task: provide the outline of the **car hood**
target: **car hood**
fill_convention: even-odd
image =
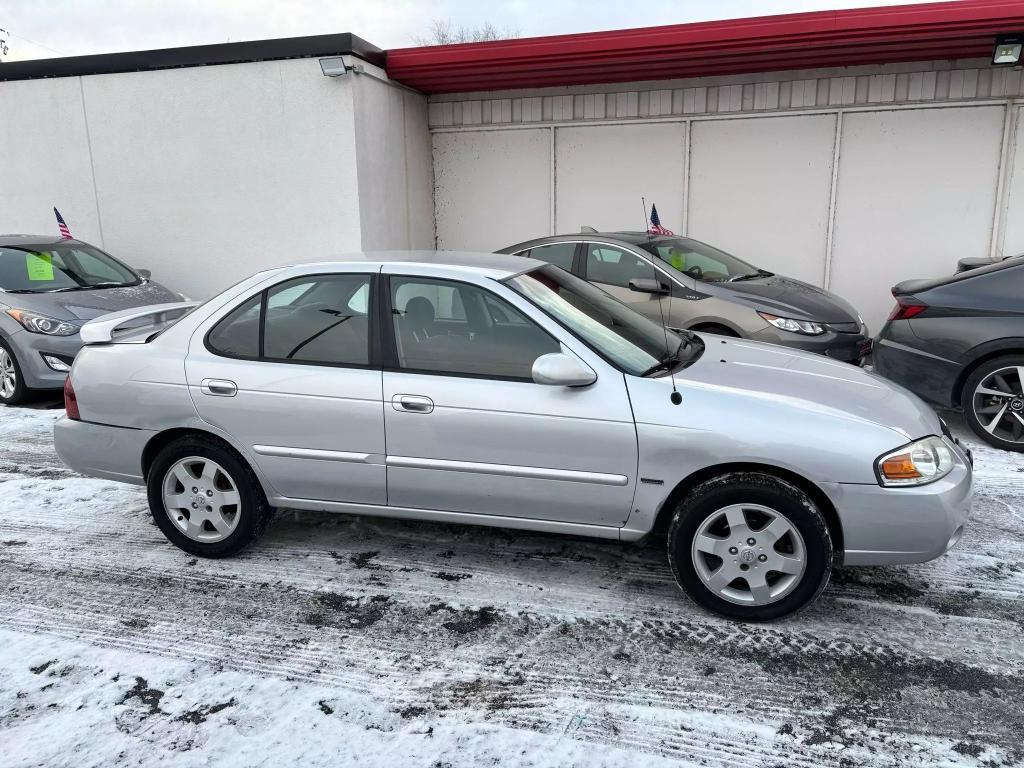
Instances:
[[[800,418],[799,411],[812,412],[816,418],[832,419],[861,427],[877,426],[897,433],[905,443],[929,435],[941,435],[941,422],[930,406],[906,389],[859,367],[783,346],[702,335],[707,347],[700,359],[676,375],[696,385],[726,390],[735,398],[755,401],[754,405],[765,410],[790,409],[794,418]]]
[[[0,302],[17,308],[41,313],[64,320],[85,321],[116,311],[155,304],[180,301],[180,297],[158,283],[148,281],[138,285],[115,288],[107,288],[56,293],[22,294],[0,294]]]
[[[773,275],[747,280],[715,284],[732,294],[734,298],[750,304],[756,308],[785,317],[829,323],[858,323],[858,314],[855,308],[843,299],[811,284],[779,275]]]

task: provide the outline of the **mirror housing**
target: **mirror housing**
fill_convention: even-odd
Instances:
[[[151,270],[145,269],[136,269],[137,274],[145,280],[150,280],[152,275]]]
[[[597,381],[597,374],[590,368],[573,356],[563,353],[550,353],[539,356],[534,362],[532,368],[532,377],[535,383],[545,385],[574,387],[587,386]]]
[[[658,295],[664,295],[669,293],[669,287],[654,278],[634,278],[629,281],[628,286],[630,290],[637,292]]]

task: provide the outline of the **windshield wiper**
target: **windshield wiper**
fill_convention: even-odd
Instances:
[[[733,282],[754,279],[761,277],[769,277],[775,274],[758,268],[757,272],[744,274],[731,278],[726,282]]]
[[[135,284],[133,283],[120,282],[112,281],[108,281],[106,282],[101,282],[82,286],[82,289],[108,288],[121,287],[128,287]]]
[[[654,365],[640,374],[642,378],[658,372],[671,369],[683,362],[680,353],[691,346],[694,337],[691,331],[686,331],[675,352],[667,354],[663,357]]]

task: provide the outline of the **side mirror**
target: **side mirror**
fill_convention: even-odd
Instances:
[[[663,295],[669,293],[669,288],[658,280],[653,278],[634,278],[629,281],[628,285],[629,289],[636,292],[659,295]]]
[[[590,385],[598,379],[595,372],[576,358],[565,353],[550,353],[538,357],[534,362],[532,368],[532,376],[535,383],[546,385],[576,387]]]
[[[135,271],[144,279],[147,280],[151,279],[151,274],[152,276],[151,270],[145,269],[139,269]]]

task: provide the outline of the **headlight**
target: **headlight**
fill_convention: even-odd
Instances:
[[[781,317],[762,312],[757,313],[770,324],[782,330],[805,335],[819,335],[825,332],[824,326],[818,323],[814,322]]]
[[[953,469],[955,462],[954,454],[942,438],[932,435],[883,456],[877,462],[876,467],[879,480],[882,486],[916,486],[936,481],[947,475]]]
[[[69,336],[78,333],[80,329],[77,325],[41,314],[17,309],[8,309],[7,314],[14,318],[29,332],[54,336]]]

